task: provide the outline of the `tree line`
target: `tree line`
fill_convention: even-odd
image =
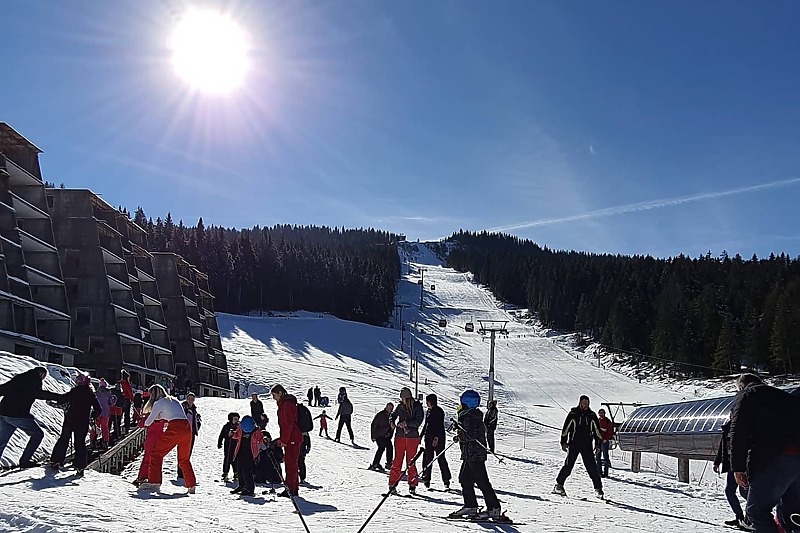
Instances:
[[[215,298],[215,310],[233,313],[304,310],[315,312],[328,312],[340,318],[378,325],[384,324],[393,311],[394,297],[400,274],[400,263],[396,248],[396,234],[372,229],[352,229],[309,226],[281,225],[238,229],[204,225],[202,218],[193,226],[186,226],[182,221],[174,222],[170,213],[153,221],[139,206],[132,219],[149,233],[151,251],[175,251],[208,275],[211,291]]]
[[[615,350],[625,351],[663,361],[684,374],[706,375],[737,372],[742,367],[779,374],[800,372],[800,259],[782,255],[745,260],[738,255],[714,257],[709,253],[696,259],[681,255],[666,260],[646,256],[627,256],[551,250],[515,236],[460,231],[448,239],[452,244],[447,264],[461,271],[471,271],[479,283],[485,284],[507,302],[528,308],[539,316],[544,325],[555,329],[575,331]]]

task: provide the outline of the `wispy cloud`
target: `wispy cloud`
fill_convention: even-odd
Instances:
[[[594,144],[590,144],[589,146],[589,150],[590,154],[595,155],[596,153],[595,149],[593,145]]]
[[[487,231],[501,232],[527,228],[546,226],[619,215],[623,214],[657,209],[730,196],[760,191],[768,189],[793,185],[800,183],[800,178],[789,179],[734,189],[706,193],[690,196],[668,198],[611,207],[563,217],[551,218],[524,222],[491,228]]]

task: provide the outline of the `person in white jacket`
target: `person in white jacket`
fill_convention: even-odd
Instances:
[[[190,494],[195,493],[196,479],[190,460],[192,436],[192,429],[182,405],[178,400],[168,395],[162,385],[154,385],[149,388],[150,398],[149,403],[152,407],[144,425],[148,427],[158,421],[166,421],[163,433],[155,444],[152,451],[148,475],[148,483],[143,483],[139,486],[140,490],[159,491],[161,483],[163,458],[177,445],[178,464],[183,473],[185,486]]]

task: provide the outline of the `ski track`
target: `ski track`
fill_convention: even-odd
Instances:
[[[378,532],[437,531],[570,532],[574,531],[653,532],[718,531],[729,513],[719,477],[705,474],[700,484],[686,485],[656,473],[652,456],[643,458],[644,473],[630,473],[626,453],[614,450],[612,476],[603,483],[611,504],[595,500],[591,483],[579,461],[566,483],[567,499],[549,493],[563,461],[558,431],[528,424],[526,446],[522,449],[524,423],[503,413],[514,413],[560,428],[567,410],[577,404],[579,394],[589,394],[595,411],[601,401],[658,403],[681,399],[677,393],[598,368],[535,333],[535,328],[516,322],[491,293],[471,282],[470,276],[440,266],[432,253],[419,243],[419,254],[427,264],[411,263],[416,273],[404,275],[398,289],[398,302],[412,303],[403,316],[427,333],[413,333],[415,350],[420,350],[420,394],[436,393],[448,417],[453,416],[459,393],[470,386],[486,397],[489,340],[463,330],[465,322],[482,319],[508,320],[509,337],[496,339],[496,393],[500,409],[500,426],[497,433],[498,452],[509,457],[501,464],[491,456],[486,467],[506,511],[519,525],[455,523],[419,515],[445,515],[461,506],[460,492],[427,491],[420,485],[418,498],[389,497],[365,531]],[[341,444],[317,437],[319,420],[315,421],[306,486],[301,486],[299,504],[311,531],[356,532],[387,490],[387,476],[365,470],[375,452],[369,437],[370,419],[389,401],[396,402],[400,386],[415,386],[408,381],[410,332],[406,332],[406,354],[399,351],[399,331],[302,313],[296,318],[259,318],[219,314],[218,320],[232,378],[249,381],[251,392],[265,394],[278,382],[302,400],[308,388],[317,384],[333,403],[326,411],[333,418],[337,389],[345,385],[354,404],[353,426],[356,444],[370,450],[350,446],[345,428]],[[53,474],[42,469],[12,472],[0,478],[0,531],[49,532],[139,532],[144,530],[210,532],[303,531],[290,501],[269,494],[241,500],[228,492],[235,485],[220,483],[221,453],[216,446],[217,435],[230,410],[249,415],[248,399],[198,398],[197,404],[204,423],[191,457],[199,482],[196,495],[185,495],[181,483],[175,483],[175,452],[165,459],[163,495],[142,495],[128,482],[137,476],[138,460],[117,477],[88,471],[82,480],[68,470]],[[59,426],[48,406],[38,401],[35,414],[48,420],[48,444]],[[267,429],[277,438],[275,403],[267,396],[262,398],[270,421]],[[458,488],[459,453],[456,445],[446,453]],[[419,267],[425,267],[425,309],[419,312]],[[433,471],[433,487],[442,489],[438,464]],[[15,437],[10,448],[17,456],[23,442]],[[0,368],[1,380],[21,369]],[[329,434],[334,437],[338,421],[330,421]],[[675,459],[660,457],[660,463],[674,466]],[[705,464],[697,462],[691,472],[699,474]],[[437,326],[441,316],[448,320],[447,328]],[[311,407],[315,417],[322,409]],[[408,492],[404,481],[398,490]]]

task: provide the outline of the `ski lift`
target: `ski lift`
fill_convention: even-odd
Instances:
[[[418,280],[417,284],[419,285],[423,285],[423,281],[421,280],[422,279]]]
[[[431,284],[430,289],[431,291],[435,291],[435,284]]]
[[[446,319],[443,318],[439,320],[439,326],[440,328],[444,328],[447,326],[447,322]]]
[[[465,331],[468,332],[473,332],[474,330],[474,326],[473,322],[467,322],[465,326]]]

